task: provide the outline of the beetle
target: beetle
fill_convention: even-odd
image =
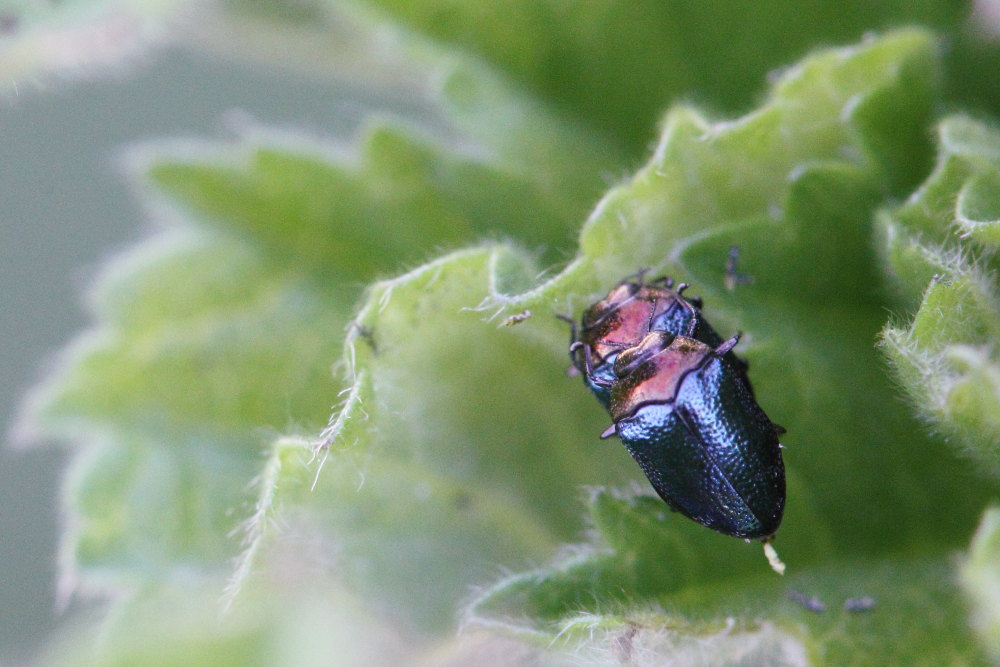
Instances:
[[[614,364],[619,353],[639,343],[645,335],[654,330],[662,330],[696,339],[714,347],[723,343],[722,339],[701,314],[702,299],[684,297],[683,292],[690,286],[682,282],[675,287],[671,277],[664,276],[648,282],[643,280],[643,271],[621,281],[602,299],[583,312],[579,333],[574,322],[569,316],[559,316],[572,325],[570,352],[574,374],[582,374],[585,383],[605,408],[609,407],[612,385],[616,379]],[[746,373],[746,362],[729,353],[730,361]]]
[[[693,338],[657,328],[648,332],[637,344],[616,353],[608,407],[614,423],[602,435],[603,439],[617,434],[662,499],[673,509],[704,526],[733,537],[763,540],[766,546],[780,525],[786,500],[784,468],[778,436],[784,431],[770,420],[757,403],[746,378],[745,368],[733,362],[730,353],[739,340],[739,334],[715,346]]]

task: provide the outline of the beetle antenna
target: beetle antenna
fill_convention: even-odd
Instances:
[[[681,297],[681,292],[690,285],[682,282],[675,291],[680,298],[677,300],[681,306],[689,311],[691,318],[684,336],[694,339],[694,334],[700,307],[701,300],[697,298],[690,302],[685,298]],[[697,306],[692,302],[697,301]]]
[[[571,329],[571,338],[573,342],[577,341],[577,325],[575,320],[571,316],[564,314],[558,313],[554,315],[559,319],[560,319],[566,322],[570,325]]]
[[[644,275],[650,271],[650,267],[643,267],[638,269],[635,273],[629,275],[622,279],[619,285],[634,281],[640,285],[644,285]]]

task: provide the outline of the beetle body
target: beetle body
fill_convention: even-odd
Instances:
[[[785,502],[784,468],[778,439],[779,431],[757,404],[745,375],[745,368],[733,363],[730,353],[737,336],[716,347],[686,336],[677,336],[664,330],[652,330],[635,346],[618,353],[613,367],[616,379],[611,388],[609,407],[614,423],[603,436],[618,435],[660,496],[672,508],[704,526],[734,537],[768,539],[776,532],[781,521]]]

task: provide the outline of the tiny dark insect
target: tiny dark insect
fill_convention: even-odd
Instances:
[[[508,317],[503,320],[500,325],[502,327],[507,327],[514,326],[523,322],[532,317],[532,310],[526,310],[519,313],[515,314]]]
[[[866,612],[875,608],[876,602],[873,597],[867,596],[852,598],[845,600],[843,606],[846,611],[856,613]]]
[[[728,251],[724,277],[724,283],[728,291],[734,291],[737,286],[742,285],[752,284],[754,280],[752,276],[744,273],[740,273],[737,269],[740,253],[739,246],[731,246]]]
[[[809,596],[796,590],[790,590],[787,595],[788,599],[799,604],[809,611],[816,613],[823,613],[826,609],[826,605],[818,598],[814,596]]]
[[[734,537],[763,540],[772,567],[779,571],[784,569],[769,543],[781,523],[785,501],[785,475],[778,436],[784,431],[768,418],[756,401],[746,371],[748,365],[731,352],[740,336],[723,341],[702,316],[700,302],[682,297],[683,283],[675,290],[669,277],[646,283],[626,280],[584,313],[579,338],[575,329],[570,351],[573,362],[598,400],[608,409],[614,422],[601,437],[618,436],[663,500],[676,511],[709,528]]]
[[[373,352],[378,353],[378,348],[375,339],[374,331],[369,327],[354,321],[349,324],[349,329],[362,339],[369,345]]]

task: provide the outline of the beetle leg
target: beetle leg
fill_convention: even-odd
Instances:
[[[578,340],[574,340],[569,347],[569,355],[571,359],[571,365],[569,369],[567,369],[567,376],[573,377],[581,373],[578,362],[578,355],[575,355],[576,351],[584,347],[584,344]],[[589,364],[585,361],[586,366],[589,367]]]
[[[724,342],[715,349],[714,352],[717,356],[722,356],[731,350],[738,342],[741,336],[741,333],[737,333],[731,338]]]
[[[578,349],[584,349],[584,364],[586,377],[597,384],[604,386],[610,386],[610,383],[606,383],[598,382],[594,377],[592,361],[591,356],[592,350],[590,346],[583,342],[577,341],[571,345],[571,353]]]
[[[601,439],[606,439],[617,436],[617,425],[613,423],[599,435]]]

